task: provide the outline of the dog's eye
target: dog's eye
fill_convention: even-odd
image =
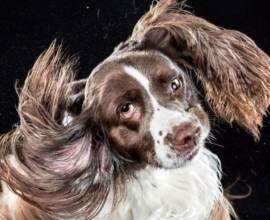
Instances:
[[[180,81],[178,79],[174,79],[171,83],[171,88],[173,92],[177,90],[181,85]]]
[[[132,117],[135,111],[135,107],[132,103],[128,102],[129,103],[125,103],[124,106],[123,104],[120,110],[120,114],[121,118],[126,119],[128,119]]]

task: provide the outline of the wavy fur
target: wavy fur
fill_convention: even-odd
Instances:
[[[101,127],[97,124],[94,118],[90,118],[89,109],[85,110],[67,126],[62,125],[63,113],[70,105],[71,82],[74,80],[73,61],[69,59],[63,59],[61,48],[57,48],[54,42],[48,50],[39,57],[29,74],[20,93],[18,110],[21,122],[17,129],[9,134],[1,137],[1,178],[26,201],[42,210],[59,218],[70,219],[68,218],[84,219],[84,216],[94,216],[102,206],[113,184],[113,160]],[[11,153],[15,156],[15,160],[9,160],[7,155]],[[98,175],[99,181],[93,182]],[[80,187],[77,186],[80,181]],[[45,219],[41,217],[37,219]]]

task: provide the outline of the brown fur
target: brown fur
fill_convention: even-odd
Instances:
[[[67,219],[75,217],[79,219],[96,214],[107,197],[109,189],[113,186],[113,178],[112,174],[117,171],[111,170],[113,162],[106,141],[100,128],[95,122],[95,118],[90,118],[88,109],[81,113],[81,117],[73,121],[72,126],[64,127],[62,124],[63,114],[63,110],[70,106],[70,94],[72,90],[69,85],[74,79],[72,67],[73,61],[64,60],[59,48],[53,43],[49,49],[42,55],[38,59],[30,72],[20,93],[18,111],[20,116],[21,122],[20,126],[14,131],[7,135],[1,136],[0,146],[1,170],[1,178],[26,201],[42,210],[47,212],[49,217],[52,212],[54,217],[62,217]],[[17,167],[12,161],[8,160],[8,155],[11,153],[16,156]],[[102,180],[96,184],[93,183],[94,177],[98,172]],[[78,187],[77,181],[80,181],[80,187]],[[97,158],[104,158],[98,161]],[[22,219],[19,216],[15,219]]]

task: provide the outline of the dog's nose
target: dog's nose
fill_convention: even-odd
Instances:
[[[201,128],[191,123],[183,123],[179,125],[174,127],[172,133],[173,134],[169,133],[166,137],[166,139],[170,144],[170,146],[176,150],[181,151],[181,150],[190,149],[194,148],[198,143],[201,133]]]

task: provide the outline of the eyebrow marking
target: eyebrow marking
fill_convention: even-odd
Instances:
[[[145,76],[139,71],[138,70],[131,66],[126,66],[126,65],[123,67],[125,72],[126,73],[130,76],[135,79],[143,86],[150,96],[151,96],[151,95],[149,87],[149,83],[150,85],[149,81],[146,76]],[[152,96],[151,98],[153,98]]]
[[[150,91],[150,84],[149,80],[145,75],[135,68],[134,67],[125,65],[126,66],[123,66],[125,73],[127,74],[140,83],[144,88],[149,96],[151,101],[154,108],[155,109],[162,109],[162,107],[158,102],[156,98],[154,97]]]
[[[149,79],[138,70],[132,66],[124,65],[123,67],[126,74],[127,74],[140,83],[144,88],[149,96],[151,101],[154,108],[154,109],[158,109],[158,111],[162,110],[164,107],[159,104],[157,100],[152,94],[150,91],[150,84]]]

